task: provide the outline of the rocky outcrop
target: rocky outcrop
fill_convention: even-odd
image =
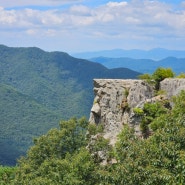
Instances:
[[[135,107],[140,106],[148,99],[152,98],[154,95],[154,91],[152,87],[145,82],[141,80],[135,80],[105,79],[94,79],[94,90],[95,96],[94,103],[92,107],[89,121],[92,123],[100,124],[100,123],[104,125],[104,137],[110,139],[113,145],[116,140],[117,134],[120,132],[124,124],[129,124],[136,129],[134,130],[139,133],[139,120],[137,123],[136,119],[133,119],[133,113],[132,109]]]
[[[173,96],[175,96],[179,94],[181,90],[185,90],[185,79],[176,78],[172,79],[168,78],[164,80],[160,83],[160,89],[165,91],[167,96],[169,99]]]
[[[178,94],[181,90],[185,89],[185,79],[166,79],[161,82],[161,90],[166,92],[165,95],[159,96],[155,96],[154,89],[151,85],[142,80],[138,80],[106,79],[94,79],[94,92],[95,96],[89,119],[90,123],[103,124],[104,128],[104,137],[110,139],[111,144],[114,144],[118,135],[122,129],[124,124],[129,124],[129,126],[134,128],[137,135],[141,134],[139,127],[140,122],[140,118],[134,114],[133,110],[135,107],[142,108],[146,102],[153,102],[158,101],[161,99],[169,99],[173,96]]]

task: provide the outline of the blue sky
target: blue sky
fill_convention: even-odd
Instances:
[[[146,50],[159,47],[170,49],[185,50],[185,1],[175,0],[95,0],[34,0],[30,1],[26,0],[0,0],[0,43],[8,46],[25,47],[36,46],[48,51],[65,51],[69,53],[88,51],[93,51],[119,48],[126,49],[144,49]]]

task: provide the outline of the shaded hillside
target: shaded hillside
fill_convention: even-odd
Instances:
[[[0,128],[1,126],[0,133],[0,164],[15,164],[15,160],[19,155],[24,154],[29,145],[32,143],[33,136],[38,136],[47,132],[50,128],[54,127],[58,127],[58,123],[60,119],[60,116],[53,112],[47,109],[28,96],[23,94],[19,92],[15,89],[9,86],[0,83]]]
[[[93,98],[93,78],[136,78],[140,73],[124,68],[110,70],[100,64],[79,59],[74,58],[63,52],[46,52],[38,48],[12,48],[1,45],[0,48],[0,84],[7,84],[0,86],[1,93],[0,100],[0,117],[1,134],[0,143],[1,147],[0,164],[10,164],[16,157],[25,152],[32,142],[32,138],[46,132],[48,130],[52,127],[57,127],[59,119],[67,119],[74,116],[79,117],[84,115],[88,118]]]
[[[98,58],[94,58],[90,59],[90,60],[101,64],[111,69],[112,68],[125,67],[134,70],[136,70],[142,73],[152,73],[157,69],[155,68],[161,67],[168,68],[172,68],[175,73],[178,74],[182,72],[185,72],[185,58],[182,58],[168,57],[164,59],[156,61],[149,59],[142,59],[124,58],[112,58],[100,57],[96,57]]]

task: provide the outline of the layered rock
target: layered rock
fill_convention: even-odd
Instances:
[[[185,89],[185,79],[166,79],[161,82],[161,90],[165,91],[167,95],[159,96],[155,96],[154,90],[153,86],[149,84],[142,80],[137,80],[107,79],[94,79],[94,92],[95,96],[93,105],[91,110],[90,119],[89,118],[90,123],[103,124],[104,128],[104,137],[110,139],[111,144],[114,144],[118,135],[122,129],[124,124],[128,124],[129,126],[134,128],[137,135],[141,135],[140,128],[139,130],[140,118],[135,115],[133,110],[135,107],[142,108],[146,102],[153,102],[158,101],[161,99],[169,99],[173,96],[178,94],[181,90]]]

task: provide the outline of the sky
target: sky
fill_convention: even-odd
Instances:
[[[115,49],[141,49],[148,50],[154,48],[162,48],[178,50],[185,50],[185,1],[179,0],[109,0],[30,0],[0,0],[0,44],[1,44],[13,47],[38,47],[47,51],[64,51],[70,53],[74,53],[88,51],[93,51]]]

